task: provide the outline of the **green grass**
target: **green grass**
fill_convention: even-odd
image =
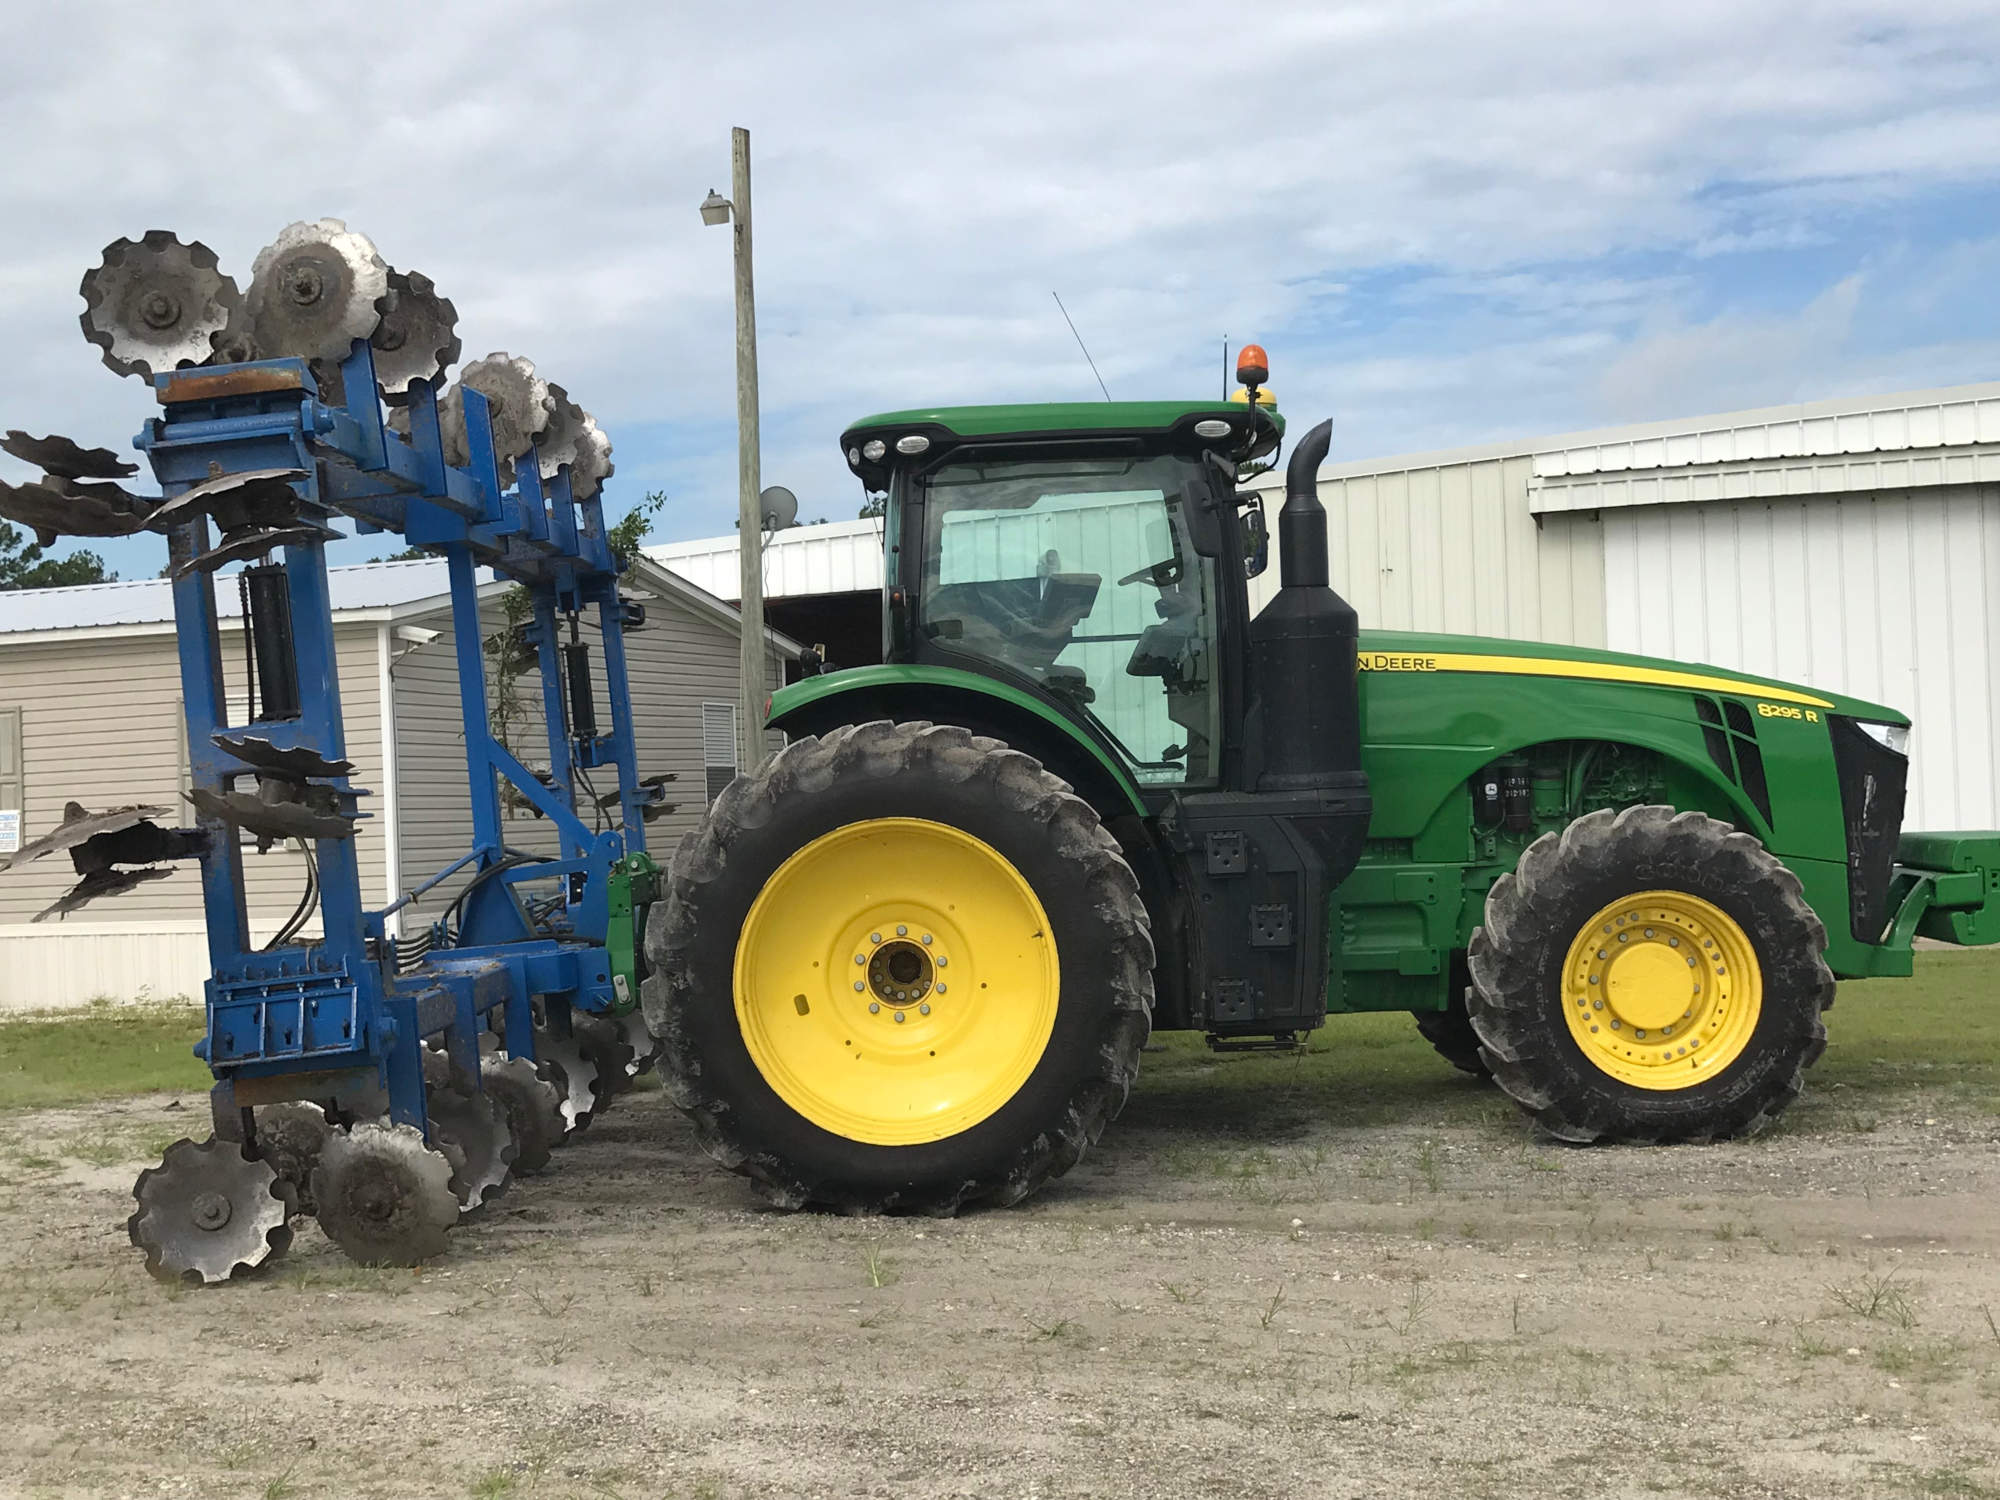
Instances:
[[[1217,1056],[1192,1034],[1163,1035],[1164,1050],[1148,1055],[1125,1122],[1175,1128],[1191,1117],[1246,1142],[1267,1145],[1316,1125],[1511,1120],[1513,1109],[1500,1095],[1451,1070],[1420,1037],[1408,1015],[1334,1015],[1301,1052]],[[2000,949],[1918,953],[1914,978],[1845,983],[1828,1018],[1831,1044],[1810,1078],[1809,1097],[1840,1104],[1841,1118],[1815,1117],[1813,1128],[1835,1130],[1856,1110],[1911,1091],[1938,1092],[1992,1112],[2000,1109],[1991,1081],[2000,1065]],[[77,1012],[0,1021],[0,1109],[68,1104],[154,1091],[205,1092],[209,1075],[189,1050],[202,1030],[200,1011],[188,1006],[105,1006]],[[1420,1160],[1392,1164],[1394,1176],[1430,1177]]]
[[[200,1011],[194,1007],[156,1005],[117,1007],[106,1004],[75,1013],[45,1014],[0,1021],[0,1109],[61,1105],[156,1091],[206,1092],[210,1082],[208,1071],[189,1050],[204,1028]]]
[[[1828,1014],[1829,1048],[1809,1077],[1809,1089],[1826,1090],[1838,1084],[1848,1096],[1903,1092],[1915,1089],[1946,1091],[1990,1112],[2000,1112],[2000,1100],[1991,1083],[2000,1064],[2000,949],[1919,952],[1913,978],[1845,982],[1836,1004]]]
[[[1320,1125],[1509,1121],[1516,1111],[1500,1094],[1454,1071],[1419,1036],[1410,1017],[1400,1014],[1333,1015],[1302,1052],[1211,1054],[1198,1034],[1168,1033],[1143,1061],[1138,1087],[1121,1121],[1170,1130],[1198,1118],[1208,1130],[1252,1144],[1270,1145]],[[1913,978],[1845,982],[1827,1019],[1831,1041],[1823,1058],[1808,1076],[1808,1101],[1833,1106],[1792,1116],[1793,1127],[1830,1132],[1853,1128],[1853,1113],[1913,1092],[1939,1093],[1977,1109],[2000,1113],[2000,1097],[1990,1083],[2000,1065],[2000,949],[1919,952]],[[1424,1162],[1391,1163],[1389,1176],[1425,1181]]]

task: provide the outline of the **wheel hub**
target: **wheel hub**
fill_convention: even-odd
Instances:
[[[906,1008],[923,1005],[923,1014],[931,1013],[925,1002],[932,991],[935,980],[935,965],[931,954],[924,945],[933,944],[933,934],[924,931],[917,942],[905,937],[893,938],[877,947],[872,955],[856,955],[866,958],[868,991],[882,1007]],[[910,932],[909,924],[898,924],[898,932]]]
[[[229,1223],[232,1213],[229,1201],[223,1194],[212,1192],[198,1194],[193,1203],[190,1212],[191,1221],[199,1228],[211,1232],[221,1229]]]
[[[1761,1010],[1762,977],[1748,933],[1729,914],[1707,901],[1684,892],[1656,889],[1605,906],[1578,932],[1566,959],[1563,1006],[1570,1033],[1588,1061],[1620,1081],[1643,1088],[1669,1090],[1693,1087],[1734,1061],[1747,1046]]]

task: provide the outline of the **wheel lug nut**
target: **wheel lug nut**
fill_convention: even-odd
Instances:
[[[926,1002],[919,1005],[919,1013],[922,1015],[929,1015],[931,1012],[931,1008]]]
[[[868,1006],[869,1014],[879,1014],[881,1007],[879,1002],[871,1001]]]
[[[863,981],[858,980],[854,982],[853,987],[856,992],[865,992],[866,987]]]
[[[882,940],[880,932],[871,932],[869,941],[875,944],[879,944]]]
[[[902,1024],[905,1020],[905,1015],[903,1011],[899,1010],[894,1013],[894,1019],[897,1024]]]
[[[896,932],[899,937],[906,937],[908,933],[908,929],[906,925],[898,925]]]
[[[943,982],[939,982],[935,987],[937,993],[941,994],[946,993],[948,986]]]
[[[932,934],[926,933],[922,935],[920,940],[923,945],[930,945],[932,942]]]
[[[865,965],[866,961],[866,956],[860,953],[856,953],[854,960],[857,965]]]
[[[941,968],[947,966],[949,962],[948,957],[941,955],[936,960],[937,965]]]

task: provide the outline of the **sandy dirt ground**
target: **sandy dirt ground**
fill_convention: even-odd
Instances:
[[[155,1285],[125,1240],[131,1178],[205,1106],[165,1097],[0,1117],[0,1494],[62,1496],[1064,1497],[1069,1496],[1996,1496],[2000,1484],[2000,1117],[1977,1100],[1913,1088],[1852,1107],[1838,1088],[1809,1095],[1779,1133],[1749,1143],[1669,1150],[1571,1150],[1535,1141],[1502,1100],[1450,1075],[1386,1100],[1343,1103],[1338,1068],[1308,1087],[1285,1058],[1209,1059],[1184,1049],[1160,1058],[1100,1152],[1031,1206],[947,1222],[772,1214],[707,1162],[657,1090],[628,1095],[538,1177],[519,1182],[437,1263],[418,1272],[353,1268],[308,1224],[288,1258],[254,1278],[199,1292]],[[1228,1111],[1242,1069],[1257,1105]]]

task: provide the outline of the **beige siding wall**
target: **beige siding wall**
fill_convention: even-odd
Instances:
[[[735,701],[739,639],[734,632],[673,602],[648,598],[646,628],[626,639],[640,774],[677,773],[666,794],[677,811],[648,825],[648,845],[662,862],[705,809],[700,717],[703,700]],[[401,658],[394,669],[403,884],[408,889],[464,855],[473,843],[456,666],[446,613],[425,622],[443,632],[436,641]],[[531,768],[548,764],[538,674],[530,672],[519,683],[520,713],[513,733],[515,754]],[[553,828],[539,817],[509,817],[504,834],[509,845],[539,852],[554,849]],[[439,916],[462,882],[456,878],[425,898],[404,928],[411,932]],[[598,712],[601,730],[610,722],[594,628],[585,628],[599,669]],[[482,625],[489,635],[502,623],[499,607],[487,608]],[[608,768],[592,774],[599,789],[607,792],[617,783]],[[781,658],[770,653],[770,681],[782,681]]]
[[[1321,480],[1319,492],[1328,513],[1332,585],[1358,610],[1363,628],[1454,632],[1593,646],[1604,644],[1604,576],[1602,531],[1594,511],[1535,518],[1528,511],[1527,490],[1533,459],[1524,456]],[[1266,508],[1274,535],[1271,567],[1250,585],[1253,610],[1266,604],[1279,586],[1277,520],[1282,488],[1266,491]]]
[[[73,799],[94,810],[140,802],[167,806],[169,823],[192,821],[181,794],[185,760],[177,655],[173,635],[77,639],[52,638],[0,647],[0,705],[22,708],[27,841],[44,835],[60,823],[64,804]],[[69,859],[60,853],[0,876],[0,1008],[73,1003],[102,993],[125,999],[143,988],[156,995],[198,992],[207,972],[198,936],[202,912],[199,880],[192,863],[131,893],[95,903],[67,921],[21,930],[76,880]],[[375,626],[344,626],[337,639],[340,685],[357,785],[381,791],[381,736]],[[290,849],[246,854],[246,888],[254,933],[273,932],[293,910],[304,887],[303,863]],[[365,894],[372,903],[384,887],[384,835],[379,797],[363,799],[363,810],[377,815],[361,826],[358,848]],[[239,635],[223,631],[225,670],[240,673]]]

